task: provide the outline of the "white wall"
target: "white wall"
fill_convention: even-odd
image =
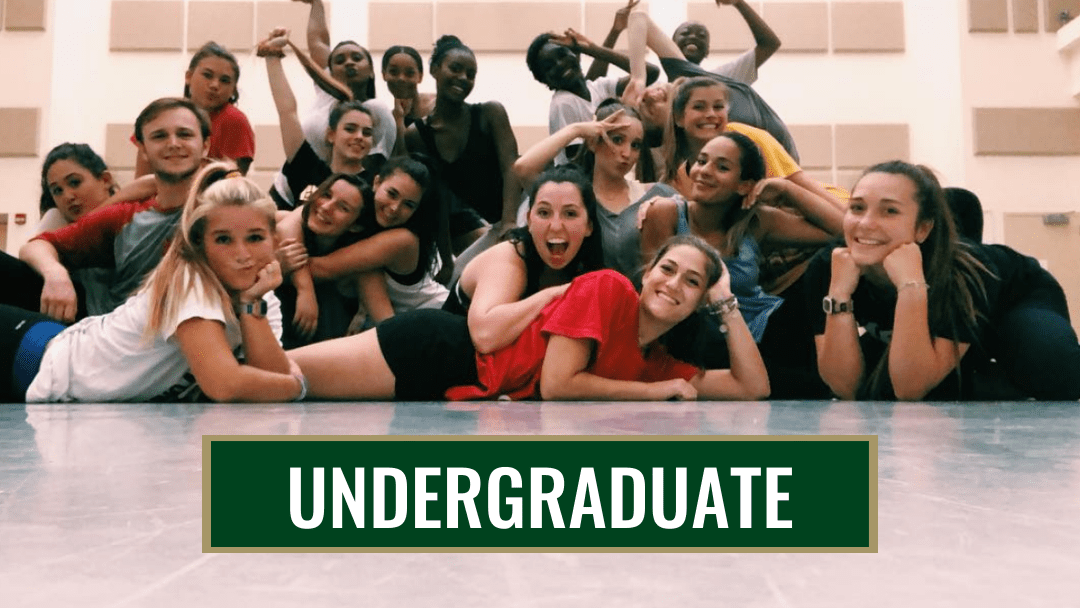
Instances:
[[[967,34],[967,0],[905,0],[906,52],[893,54],[802,54],[781,52],[763,66],[757,88],[789,124],[876,123],[908,123],[911,129],[912,159],[938,169],[947,184],[963,185],[979,193],[990,212],[990,238],[997,236],[997,215],[1006,210],[1075,210],[1080,158],[975,157],[972,152],[971,117],[973,107],[1077,106],[1069,91],[1069,71],[1056,49],[1054,34]],[[110,2],[106,0],[51,0],[46,33],[0,32],[0,82],[0,106],[42,106],[41,154],[61,141],[85,141],[103,154],[105,123],[130,123],[146,102],[159,96],[180,94],[189,53],[109,53],[108,48]],[[521,53],[481,54],[474,100],[499,99],[507,108],[513,125],[546,125],[549,91],[531,78]],[[24,227],[9,226],[8,251],[13,252],[28,238],[36,214],[40,159],[0,159],[0,183],[5,183],[0,212],[26,212],[32,220]],[[276,123],[262,60],[251,55],[239,56],[242,72],[240,105],[255,125]],[[347,37],[366,43],[367,0],[331,0],[331,33],[334,41]],[[685,1],[652,0],[649,8],[654,19],[669,30],[685,18]],[[285,62],[302,109],[313,95],[309,82],[293,59]],[[380,79],[377,97],[386,100],[390,96]],[[420,90],[434,91],[432,79],[426,76]],[[725,57],[713,54],[705,64],[720,63]],[[420,49],[426,59],[431,49]]]

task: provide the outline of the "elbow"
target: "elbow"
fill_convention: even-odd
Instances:
[[[753,401],[761,401],[767,399],[771,393],[771,386],[767,374],[760,379],[749,386],[747,388],[746,400]]]
[[[489,354],[497,350],[502,345],[498,342],[497,337],[487,332],[471,332],[472,341],[476,352],[480,354]]]
[[[542,373],[539,385],[539,395],[542,400],[555,401],[568,400],[575,397],[567,391],[568,382],[563,379],[557,379],[549,376]]]
[[[213,401],[220,403],[227,403],[239,401],[240,397],[238,389],[232,382],[222,382],[200,383],[198,384],[203,393]]]
[[[898,401],[919,401],[923,399],[932,387],[916,386],[911,383],[894,383],[894,395]]]

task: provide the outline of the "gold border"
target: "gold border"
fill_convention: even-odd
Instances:
[[[202,435],[202,483],[202,553],[550,553],[554,552],[571,553],[878,553],[878,498],[879,448],[877,435],[717,435],[701,436],[656,435],[646,436],[614,435],[594,436],[586,435],[564,436],[540,435],[427,436],[417,435],[308,435],[282,436],[276,435]],[[866,547],[585,547],[236,547],[218,548],[210,545],[210,477],[211,473],[210,442],[215,440],[226,441],[501,441],[777,441],[863,441],[869,442],[869,533],[870,545]]]

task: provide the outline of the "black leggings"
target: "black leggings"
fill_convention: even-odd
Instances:
[[[50,339],[66,327],[47,316],[16,307],[0,304],[0,402],[21,402],[25,400],[26,390],[37,373],[45,347]]]
[[[411,401],[443,401],[446,390],[452,387],[477,384],[476,352],[471,339],[466,318],[438,309],[417,309],[386,319],[375,328],[381,351],[395,377],[395,399]]]
[[[30,311],[41,311],[41,297],[44,284],[43,278],[27,263],[4,252],[0,251],[0,277],[4,278],[3,287],[0,291],[0,304],[14,306]],[[78,309],[76,318],[80,319],[87,316],[85,291],[81,283],[73,277],[72,281],[76,292]]]
[[[1025,395],[1040,400],[1063,400],[1074,401],[1080,399],[1080,343],[1071,324],[1066,299],[1059,285],[1055,282],[1039,286],[1010,308],[994,322],[993,351],[1009,381]]]

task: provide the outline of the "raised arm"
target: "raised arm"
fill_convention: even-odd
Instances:
[[[551,42],[558,44],[562,44],[591,57],[602,60],[619,68],[629,73],[631,69],[630,58],[625,54],[604,47],[594,43],[582,34],[572,29],[567,29],[564,35],[552,37]],[[647,83],[651,83],[658,78],[660,71],[657,66],[646,64],[645,69]],[[620,80],[618,87],[619,92],[623,89],[631,77],[627,76]]]
[[[758,68],[781,47],[781,40],[755,10],[744,0],[717,0],[717,4],[734,6],[746,22],[755,40],[755,63]]]
[[[631,10],[637,5],[640,0],[629,0],[627,6],[619,8],[616,12],[613,24],[602,45],[604,48],[613,49],[621,33],[627,28],[628,22],[627,18]],[[594,59],[591,64],[589,69],[585,76],[586,80],[595,80],[601,77],[606,76],[608,68],[608,62],[600,59]]]
[[[268,80],[273,100],[279,117],[280,129],[284,151],[287,160],[292,160],[299,150],[305,139],[300,119],[298,113],[298,105],[284,70],[281,55],[271,54],[265,56]],[[272,48],[281,51],[287,43],[287,34],[282,34],[278,29],[266,44]]]
[[[479,353],[489,353],[512,343],[552,300],[564,294],[569,284],[546,288],[524,299],[519,299],[526,286],[526,271],[524,262],[518,254],[513,243],[503,242],[485,251],[469,262],[461,278],[461,286],[467,293],[471,290],[471,301],[468,312],[468,325],[474,345]]]
[[[738,308],[730,287],[730,274],[725,267],[722,277],[709,293],[708,311],[716,316],[726,331],[726,342],[730,357],[730,370],[707,370],[690,381],[701,399],[728,400],[763,400],[771,393],[768,373],[756,343]]]
[[[907,243],[895,249],[884,260],[884,267],[898,294],[892,336],[889,346],[889,373],[895,395],[899,400],[920,400],[957,367],[970,345],[945,338],[932,336],[929,326],[928,311],[929,287],[924,277],[921,250],[916,243]]]
[[[537,176],[555,159],[559,152],[566,148],[570,143],[579,138],[595,140],[604,136],[608,131],[625,126],[631,122],[624,115],[623,110],[619,110],[602,121],[585,122],[569,124],[536,144],[519,157],[513,165],[513,172],[523,188],[530,186]]]
[[[851,310],[844,312],[826,314],[824,333],[815,337],[819,375],[835,394],[843,399],[854,400],[863,380],[865,365],[858,334],[858,324]],[[861,272],[852,259],[848,248],[837,247],[832,253],[830,285],[827,296],[837,302],[850,302],[860,279]]]
[[[240,308],[237,312],[246,362],[242,364],[235,358],[226,338],[224,325],[220,321],[201,318],[191,318],[179,323],[174,334],[196,380],[207,395],[216,401],[281,401],[297,399],[303,391],[303,381],[299,375],[299,369],[286,356],[268,319],[256,310],[248,310],[246,305],[259,303],[265,294],[281,283],[281,271],[277,261],[273,260],[260,270],[255,285],[236,296]]]
[[[328,65],[330,54],[330,37],[323,0],[295,0],[311,5],[306,31],[308,47],[313,61],[320,66]]]

